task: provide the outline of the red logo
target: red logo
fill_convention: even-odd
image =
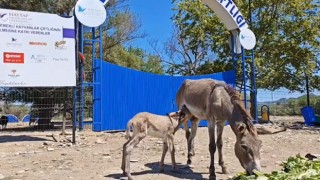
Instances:
[[[19,63],[23,64],[24,62],[24,53],[18,53],[8,52],[4,52],[3,55],[3,62],[6,63]]]

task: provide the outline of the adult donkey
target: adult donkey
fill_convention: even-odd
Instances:
[[[261,142],[258,138],[257,132],[252,122],[252,119],[243,106],[241,102],[239,94],[231,87],[224,82],[211,79],[201,79],[199,80],[185,80],[178,91],[176,97],[177,104],[180,110],[184,104],[191,112],[190,119],[192,123],[191,133],[189,130],[188,121],[182,122],[185,130],[188,143],[188,164],[191,164],[191,159],[194,154],[194,139],[200,119],[206,119],[208,122],[210,160],[210,179],[215,179],[214,155],[217,145],[219,158],[219,164],[222,168],[222,173],[228,173],[224,160],[222,152],[222,133],[227,119],[236,137],[235,149],[235,153],[243,168],[251,175],[254,169],[260,170],[260,152]],[[215,129],[217,126],[217,144],[215,141]]]

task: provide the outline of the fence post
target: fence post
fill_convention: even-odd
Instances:
[[[62,132],[62,136],[65,136],[66,122],[66,108],[67,104],[68,90],[69,89],[65,88],[65,98],[63,108],[64,106],[63,113],[63,117]]]

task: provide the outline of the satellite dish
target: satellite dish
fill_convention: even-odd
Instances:
[[[253,32],[249,29],[241,29],[239,36],[240,40],[240,44],[242,45],[244,49],[251,50],[255,47],[256,43],[256,38]]]
[[[75,7],[75,14],[78,20],[84,25],[90,27],[97,27],[104,23],[106,19],[106,12],[105,8],[103,4],[100,0],[78,0]]]

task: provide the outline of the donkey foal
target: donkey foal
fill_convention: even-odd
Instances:
[[[128,179],[132,179],[130,172],[130,154],[133,149],[144,137],[149,136],[158,138],[162,138],[163,142],[163,150],[161,159],[160,164],[160,171],[163,172],[164,170],[164,159],[166,154],[169,148],[171,154],[172,166],[175,169],[176,164],[175,159],[174,136],[176,126],[180,123],[178,122],[185,117],[185,112],[181,111],[171,113],[166,116],[162,116],[153,114],[146,112],[139,113],[132,118],[128,123],[126,133],[126,138],[129,139],[123,146],[123,156],[121,169],[123,170],[123,174],[127,175]],[[130,130],[131,126],[133,130],[133,134],[131,134]]]

